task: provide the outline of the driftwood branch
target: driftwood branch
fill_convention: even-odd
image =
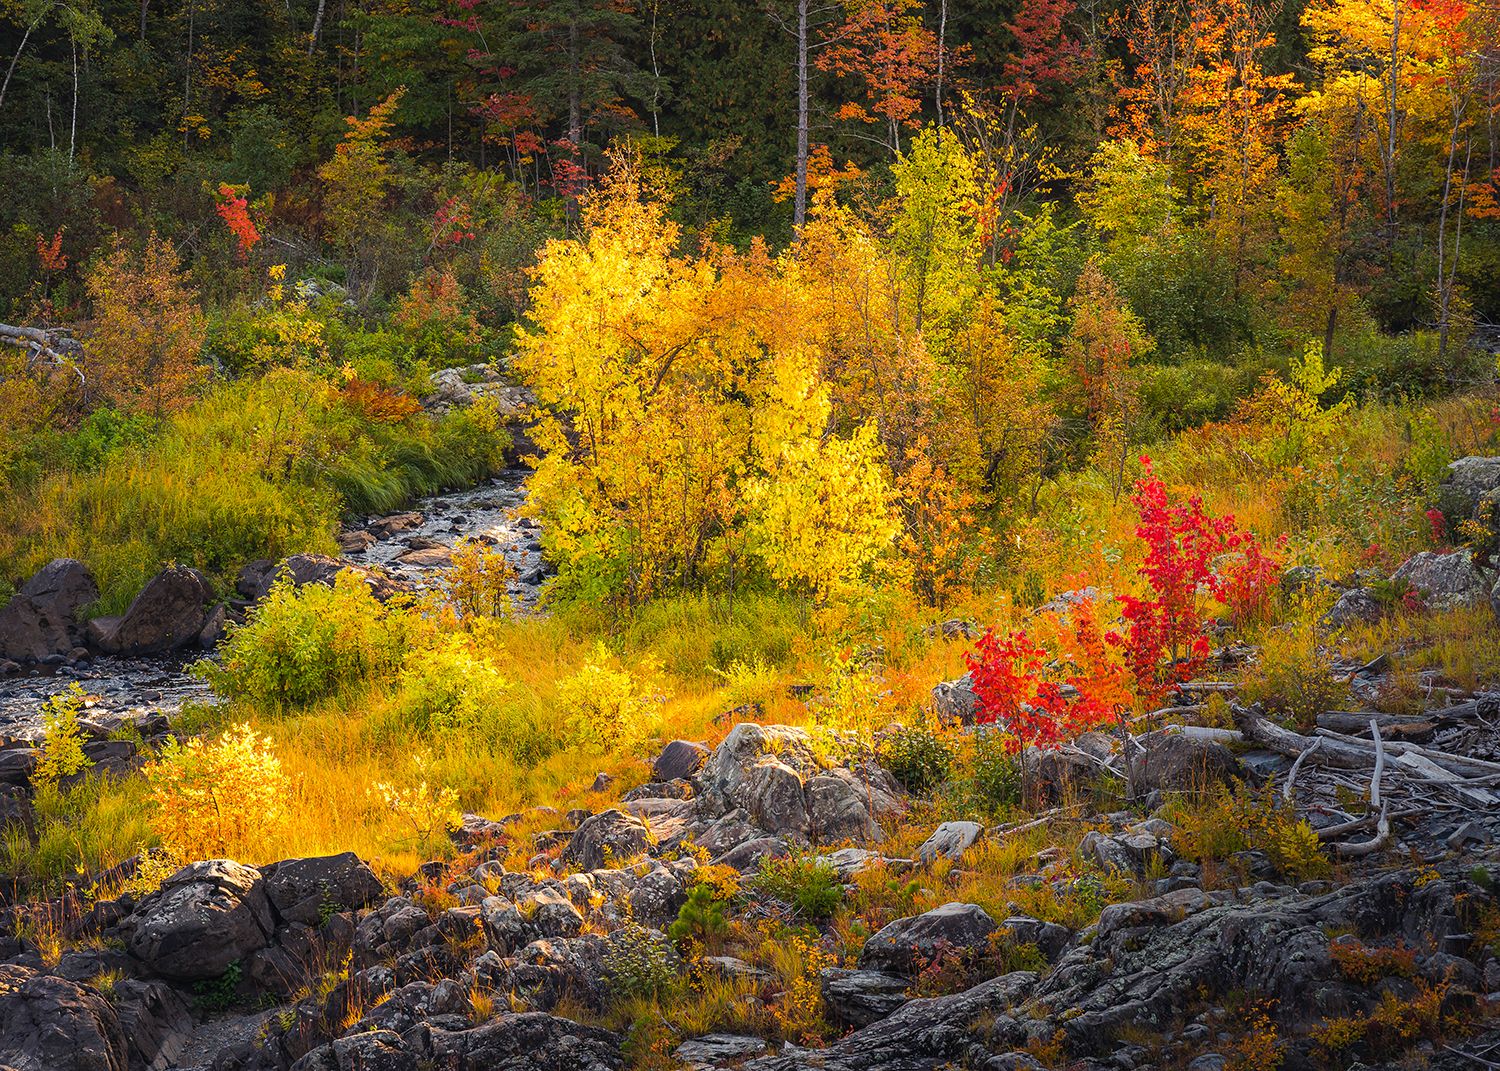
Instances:
[[[1322,744],[1322,738],[1317,738],[1305,749],[1297,757],[1290,770],[1285,784],[1283,788],[1283,798],[1287,801],[1292,801],[1296,778],[1303,764]]]
[[[77,359],[81,352],[81,346],[75,341],[41,329],[0,323],[0,344],[13,346],[24,350],[29,354],[28,365],[32,367],[39,363],[44,362],[73,371],[78,377],[81,385],[85,383],[85,377]]]

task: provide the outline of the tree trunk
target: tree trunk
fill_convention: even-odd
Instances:
[[[147,19],[149,4],[149,0],[141,0],[139,22],[139,41],[145,44],[147,31]]]
[[[72,62],[72,95],[68,157],[69,165],[73,163],[75,154],[77,121],[78,91],[79,82],[78,78],[77,41],[70,36],[70,43]]]
[[[573,145],[575,151],[581,154],[582,134],[581,103],[581,69],[579,33],[576,20],[569,24],[569,68],[570,78],[568,90],[568,120],[569,138]]]
[[[1399,110],[1401,0],[1394,0],[1390,48],[1389,86],[1387,100],[1387,134],[1384,161],[1387,200],[1386,207],[1386,221],[1387,239],[1390,255],[1394,255],[1398,219],[1396,205],[1396,164]]]
[[[195,0],[188,0],[187,39],[183,113],[185,121],[190,112],[194,37]],[[190,133],[189,125],[184,121],[184,147],[188,144]]]
[[[794,228],[799,234],[806,220],[809,148],[808,144],[809,106],[808,73],[808,24],[810,0],[797,0],[797,65],[798,99],[796,166],[794,208]]]
[[[0,85],[0,107],[2,107],[13,75],[17,65],[31,34],[40,22],[42,18],[38,17],[25,31],[8,68],[4,81]]]
[[[326,0],[318,0],[311,32],[308,50],[308,55],[312,56],[317,47],[325,13]]]
[[[945,54],[947,7],[947,0],[941,0],[940,6],[935,93],[936,125],[940,131],[944,125],[943,96],[943,84],[945,69]]]

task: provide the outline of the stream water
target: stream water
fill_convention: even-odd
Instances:
[[[500,547],[517,574],[510,591],[517,609],[528,610],[536,605],[543,576],[539,534],[533,522],[515,517],[515,510],[525,501],[527,469],[510,469],[473,488],[428,497],[413,504],[409,510],[421,519],[405,529],[381,536],[378,516],[346,531],[372,526],[377,539],[362,550],[346,553],[351,562],[382,567],[397,577],[422,587],[435,586],[446,564],[440,551],[467,537]],[[89,697],[86,704],[88,718],[130,717],[147,713],[176,714],[185,703],[211,699],[207,685],[189,670],[192,664],[209,653],[195,650],[158,658],[119,658],[103,656],[71,666],[35,667],[0,679],[0,738],[39,739],[42,731],[41,707],[47,698],[78,682]],[[412,554],[414,548],[439,548],[437,554]]]

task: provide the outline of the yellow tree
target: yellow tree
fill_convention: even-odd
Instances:
[[[353,273],[358,276],[369,245],[385,229],[384,209],[395,175],[389,155],[388,144],[396,110],[406,90],[399,88],[372,108],[366,118],[346,117],[348,128],[333,157],[318,170],[323,184],[323,218],[326,238],[347,255]]]
[[[193,386],[203,378],[198,360],[207,331],[195,294],[184,278],[177,253],[170,243],[151,234],[138,256],[119,241],[91,268],[85,283],[95,313],[85,349],[84,370],[90,394],[122,408],[160,418],[185,404]]]
[[[566,598],[639,600],[672,585],[732,577],[741,552],[752,550],[779,582],[832,596],[867,563],[866,532],[855,516],[879,503],[885,482],[869,431],[842,438],[831,433],[829,396],[821,378],[819,353],[804,337],[803,297],[787,260],[773,261],[759,244],[743,255],[713,246],[691,257],[677,254],[678,232],[628,161],[621,161],[583,207],[581,237],[548,244],[535,271],[530,325],[518,331],[517,366],[549,413],[535,433],[541,453],[532,483],[531,507],[544,518],[551,556],[561,564],[555,594]],[[813,546],[795,530],[794,516],[825,533]]]

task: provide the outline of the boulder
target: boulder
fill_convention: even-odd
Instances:
[[[973,691],[971,674],[966,674],[957,679],[937,684],[932,691],[934,707],[939,717],[946,721],[954,721],[965,725],[973,723],[979,700]]]
[[[878,843],[885,838],[871,811],[871,786],[862,782],[851,772],[840,768],[807,781],[806,791],[811,832],[820,843],[827,844],[851,841]]]
[[[780,761],[768,758],[761,761],[750,773],[745,802],[752,818],[759,827],[774,835],[805,834],[808,828],[808,816],[801,778],[796,771]]]
[[[1420,552],[1409,559],[1391,576],[1392,583],[1398,585],[1403,582],[1419,593],[1428,609],[1446,611],[1482,603],[1488,598],[1489,588],[1475,567],[1469,550],[1460,550],[1446,553]]]
[[[1357,587],[1345,590],[1321,620],[1327,628],[1340,629],[1359,623],[1375,623],[1385,615],[1385,607],[1369,587]]]
[[[56,559],[32,576],[0,611],[0,658],[24,662],[37,662],[50,656],[67,655],[75,648],[82,646],[87,637],[87,626],[81,612],[99,598],[99,591],[93,576],[83,563],[74,559]]]
[[[1456,460],[1448,465],[1448,473],[1438,490],[1438,505],[1453,526],[1466,519],[1484,520],[1485,505],[1500,494],[1500,457],[1487,457],[1471,456]]]
[[[93,988],[14,964],[0,964],[0,1066],[21,1071],[126,1071],[130,1064],[128,1044],[118,1016],[109,1003]]]
[[[734,1066],[740,1061],[764,1054],[767,1050],[767,1043],[759,1037],[722,1034],[710,1034],[687,1040],[677,1047],[673,1054],[675,1060],[689,1071],[712,1071],[727,1066]]]
[[[116,982],[111,998],[129,1047],[131,1068],[159,1068],[176,1066],[195,1026],[189,1005],[177,991],[162,981],[143,981],[127,978]]]
[[[1222,744],[1205,735],[1168,728],[1137,736],[1130,762],[1131,779],[1135,792],[1142,794],[1155,790],[1170,791],[1200,790],[1216,783],[1231,784],[1236,778],[1244,779],[1244,771],[1238,759]]]
[[[366,907],[375,902],[382,892],[382,884],[371,868],[350,851],[336,855],[285,860],[263,869],[266,896],[282,920],[316,927],[332,913]]]
[[[708,749],[701,744],[680,739],[671,741],[664,747],[653,763],[652,772],[653,780],[657,782],[667,782],[690,777],[702,767],[708,756]]]
[[[859,968],[912,977],[940,956],[969,954],[984,951],[990,936],[999,928],[993,918],[978,905],[951,902],[919,915],[898,919],[888,924],[867,940],[859,958]]]
[[[561,856],[562,862],[579,870],[587,871],[628,861],[648,850],[652,843],[649,831],[640,819],[616,809],[611,809],[586,819],[572,835]]]
[[[250,601],[258,601],[267,595],[277,580],[284,578],[298,588],[311,583],[332,586],[337,575],[344,570],[352,570],[364,580],[375,597],[383,602],[395,596],[413,591],[412,585],[393,577],[383,569],[351,562],[347,559],[315,554],[295,554],[277,564],[266,560],[251,562],[241,569],[235,588],[241,596]]]
[[[787,1045],[779,1054],[756,1059],[742,1066],[744,1071],[930,1071],[963,1063],[964,1045],[975,1024],[995,1021],[1021,1003],[1037,982],[1036,974],[1028,972],[1016,972],[991,979],[961,993],[907,1001],[891,1014],[816,1051]],[[995,1063],[998,1058],[983,1058],[975,1067],[993,1068],[1027,1066]],[[981,1046],[980,1053],[997,1051]]]
[[[432,1031],[430,1066],[440,1068],[456,1067],[467,1069],[513,1069],[517,1071],[616,1071],[623,1066],[619,1037],[603,1029],[582,1025],[567,1019],[535,1012],[529,1013],[503,1013],[483,1025],[461,1032]]]
[[[1053,962],[1063,953],[1072,940],[1073,932],[1066,927],[1056,923],[1041,920],[1027,916],[1013,916],[1005,919],[1001,924],[1001,935],[1005,942],[1011,946],[1034,945],[1048,962]]]
[[[367,527],[368,532],[377,539],[388,539],[398,534],[420,527],[425,519],[421,513],[412,511],[388,515],[371,521]]]
[[[146,898],[126,922],[131,930],[127,948],[155,974],[177,981],[202,981],[220,978],[231,965],[266,946],[274,929],[270,903],[259,870],[228,860],[211,860],[191,863],[168,878],[159,891]]]
[[[763,725],[753,722],[741,722],[733,727],[704,763],[698,775],[704,794],[714,799],[727,809],[738,807],[749,808],[755,771],[763,762],[772,762],[791,770],[799,777],[818,771],[820,767],[813,754],[811,739],[805,730],[783,725]]]
[[[854,970],[831,968],[821,972],[820,987],[825,1002],[836,1023],[846,1027],[862,1027],[889,1016],[907,1002],[908,979],[874,970]]]
[[[929,863],[940,856],[955,861],[984,833],[984,828],[980,823],[969,821],[950,821],[940,824],[918,849],[918,857],[924,863]]]
[[[89,625],[90,645],[104,653],[131,655],[160,654],[197,643],[208,621],[208,607],[213,598],[212,586],[206,577],[195,569],[182,566],[171,566],[161,571],[144,586],[122,616],[93,619]]]

